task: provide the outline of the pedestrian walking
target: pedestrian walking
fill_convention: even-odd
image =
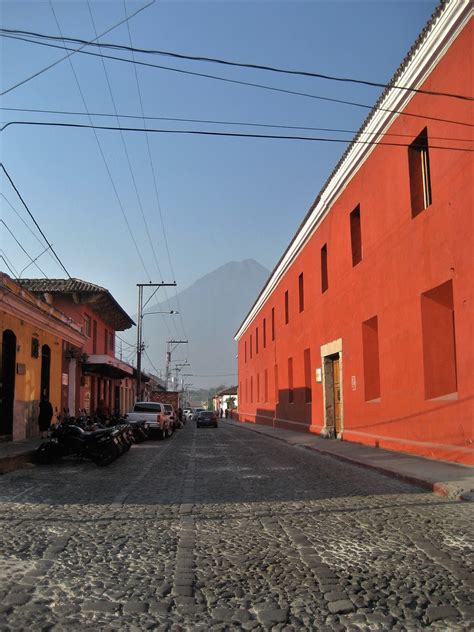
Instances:
[[[38,424],[41,438],[44,438],[48,431],[50,427],[53,414],[53,409],[52,405],[46,396],[43,396],[39,404],[39,411]]]
[[[223,416],[223,410],[221,406],[220,411],[220,418],[224,417]]]

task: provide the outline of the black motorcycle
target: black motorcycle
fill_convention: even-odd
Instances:
[[[35,460],[39,463],[51,463],[65,456],[73,455],[79,458],[86,458],[101,466],[106,466],[113,462],[122,452],[116,430],[104,429],[88,432],[76,425],[70,424],[59,424],[52,432],[50,439],[39,446],[35,454]]]

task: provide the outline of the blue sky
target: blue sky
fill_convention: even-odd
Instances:
[[[184,289],[196,279],[228,261],[254,258],[271,270],[344,149],[344,144],[149,134],[149,139],[164,222],[178,289]],[[433,11],[436,2],[158,2],[129,21],[134,46],[312,71],[384,82],[388,81]],[[128,311],[136,311],[136,283],[148,280],[132,242],[91,130],[9,126],[0,136],[2,161],[71,274],[107,287]],[[368,110],[141,67],[137,68],[146,115],[274,124],[330,127],[357,130]],[[119,133],[101,130],[98,135],[119,195],[152,281],[172,280],[157,205],[145,135],[125,134],[127,149],[162,275],[158,274]],[[332,97],[373,104],[381,90],[354,85],[156,57],[138,56],[145,61]],[[4,96],[2,107],[85,110],[68,60]],[[65,54],[61,51],[1,38],[2,85],[5,89]],[[76,54],[72,59],[89,111],[114,113],[100,58]],[[49,2],[2,2],[2,26],[60,35]],[[118,113],[141,114],[133,65],[105,60]],[[87,2],[52,1],[63,35],[92,40],[94,33]],[[90,4],[98,33],[124,19],[124,3],[112,0]],[[40,245],[1,197],[2,218],[32,257],[41,251]],[[19,272],[29,261],[1,224],[0,233],[1,248]],[[86,117],[2,111],[0,120],[45,120],[88,122]],[[148,126],[187,129],[253,131],[229,124],[218,126],[150,121]],[[63,277],[61,270],[46,253],[38,262],[49,277]],[[128,44],[128,30],[124,24],[106,36],[103,41]],[[13,207],[27,219],[18,199],[2,175],[2,191]],[[116,120],[93,117],[95,123],[116,125]],[[146,3],[127,2],[128,14]],[[284,130],[254,130],[263,133],[289,133]],[[32,266],[25,275],[39,276]],[[349,134],[328,134],[333,137],[350,138]]]

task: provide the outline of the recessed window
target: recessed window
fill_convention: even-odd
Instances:
[[[253,376],[251,376],[250,381],[250,402],[253,403]]]
[[[272,308],[271,317],[271,331],[272,341],[276,340],[275,339],[275,310],[276,309]]]
[[[380,398],[380,379],[379,356],[378,319],[376,316],[362,323],[363,360],[364,372],[364,385],[365,401],[375,400]]]
[[[108,348],[108,331],[109,330],[105,329],[104,336],[104,353],[107,354]]]
[[[258,354],[259,350],[259,331],[257,326],[256,330],[255,341],[256,350],[256,354]]]
[[[304,310],[304,280],[303,273],[300,273],[298,280],[299,298],[299,312],[305,311]]]
[[[289,403],[294,403],[294,399],[293,378],[293,360],[290,356],[290,358],[288,358],[288,399]]]
[[[263,321],[263,347],[266,348],[266,318],[264,318]]]
[[[257,403],[260,402],[260,375],[261,374],[257,373],[256,380],[256,399]]]
[[[312,392],[311,369],[311,360],[310,349],[304,349],[304,366],[305,388],[305,402],[309,404],[312,400]]]
[[[247,363],[247,341],[245,341],[244,346],[244,353],[245,363]]]
[[[250,338],[250,359],[252,359],[253,355],[253,338],[251,333]]]
[[[249,395],[248,382],[248,378],[246,378],[245,381],[245,400],[247,404],[249,401]]]
[[[285,324],[288,324],[289,320],[289,296],[288,291],[285,291]]]
[[[324,293],[328,288],[328,261],[327,244],[323,244],[325,245],[321,249],[321,292]]]
[[[412,217],[416,216],[431,205],[432,201],[429,157],[427,128],[425,127],[408,149],[409,171],[411,206]]]
[[[277,406],[279,402],[279,385],[278,370],[278,366],[276,363],[274,366],[274,394],[275,406]]]
[[[265,403],[268,402],[268,371],[269,370],[265,369],[264,374],[264,401]]]
[[[421,294],[421,301],[424,379],[425,385],[425,398],[430,399],[455,394],[457,390],[456,350],[455,333],[455,319],[452,280]]]
[[[84,332],[87,337],[90,337],[91,333],[91,320],[90,316],[86,315],[84,315]]]
[[[114,351],[115,345],[115,336],[114,332],[109,332],[109,349],[112,351]]]
[[[352,260],[352,265],[354,266],[358,264],[362,259],[362,244],[361,227],[360,204],[350,213],[350,230],[351,238]]]

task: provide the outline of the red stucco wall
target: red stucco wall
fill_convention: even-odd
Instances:
[[[343,439],[454,461],[472,463],[474,371],[473,354],[473,168],[472,153],[429,148],[432,204],[412,219],[407,147],[377,147],[357,172],[239,340],[238,347],[239,379],[239,411],[241,419],[318,433],[324,425],[323,386],[315,380],[315,369],[321,367],[321,346],[342,338]],[[455,330],[456,394],[435,399],[426,399],[421,295],[451,280]],[[473,27],[472,19],[437,65],[423,88],[463,94],[472,89]],[[427,125],[430,145],[471,146],[458,140],[438,141],[436,137],[455,139],[473,138],[468,126],[399,115],[388,132],[407,135],[396,142],[412,142]],[[377,316],[380,383],[380,399],[370,402],[365,401],[362,322]],[[416,94],[405,111],[431,117],[472,122],[472,103],[455,99]],[[352,263],[349,215],[360,203],[363,258],[355,267]],[[312,403],[305,403],[304,351],[310,348]],[[329,289],[321,294],[320,251],[327,243]],[[288,401],[288,360],[293,357],[294,404]],[[304,312],[298,312],[298,276],[304,272]],[[271,307],[275,307],[276,339],[271,341]],[[289,292],[289,323],[285,325],[285,291]],[[268,373],[268,401],[264,402],[264,370]],[[262,319],[267,318],[266,348],[263,348]],[[275,363],[278,367],[278,405],[275,401]],[[259,353],[255,350],[256,326],[259,330]],[[257,401],[256,382],[260,381],[260,401]],[[250,334],[253,340],[253,356],[250,360]],[[253,403],[250,399],[250,379],[253,383]]]

